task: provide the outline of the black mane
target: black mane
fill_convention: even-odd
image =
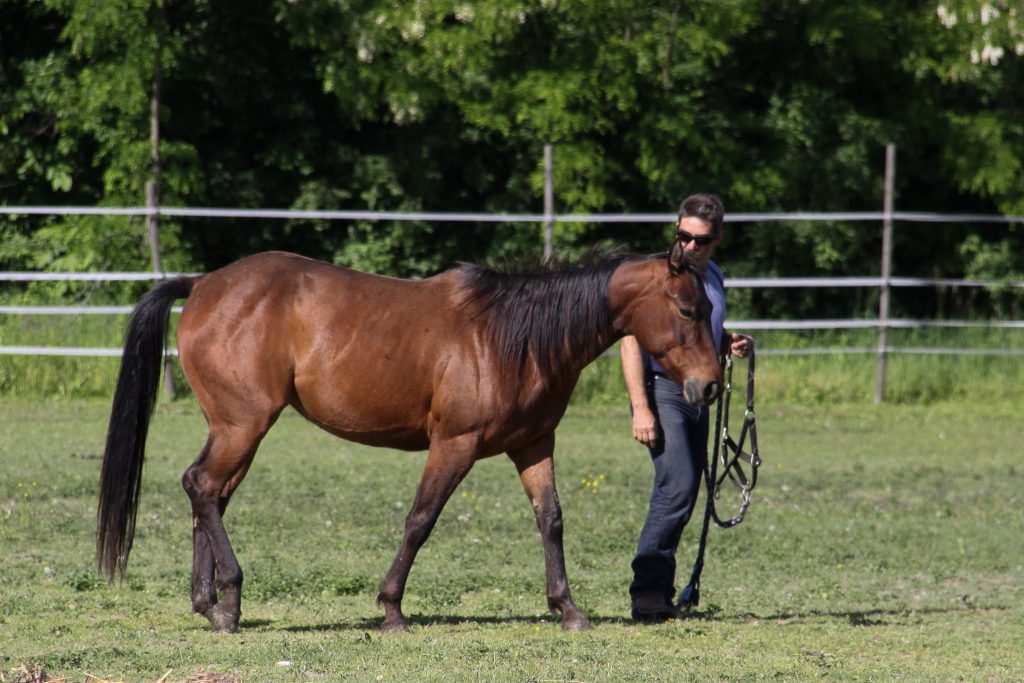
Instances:
[[[608,306],[608,286],[613,272],[625,261],[645,258],[619,252],[589,253],[578,262],[522,265],[497,269],[475,264],[464,264],[458,269],[465,304],[474,317],[486,315],[489,319],[490,332],[504,365],[521,372],[529,356],[533,356],[544,380],[556,378],[556,368],[567,363],[575,368],[585,356],[589,360],[594,352],[612,341],[612,322]]]

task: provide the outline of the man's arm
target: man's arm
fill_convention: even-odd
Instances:
[[[656,440],[656,419],[649,405],[645,384],[643,362],[640,348],[634,336],[626,336],[621,340],[620,349],[622,371],[633,412],[632,423],[633,436],[636,440],[649,447],[653,447]]]

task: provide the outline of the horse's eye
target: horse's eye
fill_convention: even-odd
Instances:
[[[680,307],[679,311],[682,317],[689,320],[693,320],[696,319],[696,313],[693,308],[685,307]]]

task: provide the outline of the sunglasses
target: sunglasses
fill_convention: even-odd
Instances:
[[[676,236],[679,241],[684,245],[687,245],[691,242],[695,242],[697,246],[704,247],[710,245],[718,238],[719,234],[709,234],[695,235],[681,229],[677,229]]]

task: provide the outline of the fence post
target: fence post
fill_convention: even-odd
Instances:
[[[892,218],[894,203],[895,145],[891,143],[886,145],[883,209],[883,230],[881,264],[881,281],[879,308],[879,327],[876,378],[874,401],[875,405],[881,404],[884,398],[886,375],[887,356],[886,352],[891,290],[890,286],[892,245]]]
[[[552,257],[553,249],[553,216],[554,212],[553,185],[553,150],[551,144],[544,144],[544,234],[543,257],[546,262]]]
[[[160,131],[159,112],[162,94],[163,72],[162,61],[163,37],[161,21],[157,29],[157,41],[150,108],[150,135],[152,179],[146,182],[145,186],[147,213],[146,221],[148,238],[150,246],[153,269],[159,275],[163,274],[162,260],[159,242],[159,220],[158,209],[162,166],[160,152]],[[170,357],[165,354],[163,363],[165,392],[168,398],[173,400],[177,397],[173,379],[173,363]],[[163,9],[161,5],[161,19],[163,19]]]
[[[158,274],[163,274],[162,259],[159,243],[159,218],[157,214],[158,208],[158,194],[155,180],[148,180],[145,185],[147,216],[146,215],[147,236],[150,248],[153,271]]]

